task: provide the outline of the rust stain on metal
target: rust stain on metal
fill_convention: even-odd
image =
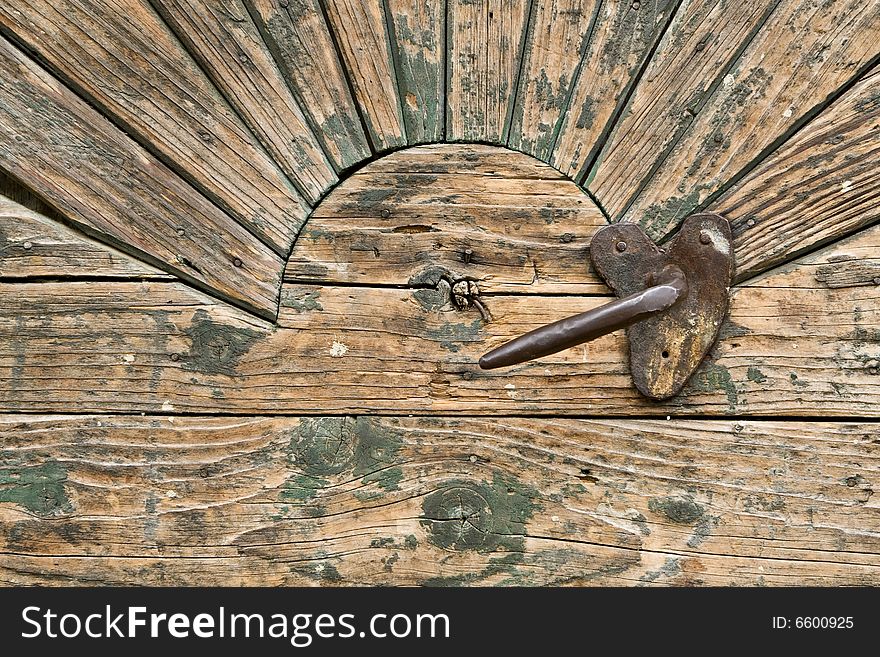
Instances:
[[[593,266],[618,296],[628,296],[654,284],[657,273],[669,266],[677,266],[683,271],[688,284],[687,289],[680,300],[666,311],[652,315],[628,328],[632,377],[637,389],[649,398],[661,400],[674,396],[680,391],[715,342],[729,305],[729,292],[734,266],[731,230],[728,221],[715,213],[700,213],[685,219],[677,235],[662,249],[653,243],[638,225],[632,224],[616,224],[603,229],[594,236],[591,246]],[[627,242],[627,249],[621,253],[614,246],[621,241]]]

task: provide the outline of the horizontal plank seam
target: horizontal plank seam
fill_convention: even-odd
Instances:
[[[253,420],[263,419],[312,418],[355,418],[362,417],[395,418],[418,417],[422,419],[468,419],[549,420],[570,421],[581,420],[598,421],[609,420],[681,422],[754,423],[787,423],[871,425],[880,425],[880,418],[873,416],[845,415],[780,415],[758,414],[754,415],[732,414],[728,415],[694,414],[678,415],[672,414],[642,415],[620,414],[592,414],[516,413],[500,414],[496,411],[447,413],[439,415],[430,411],[409,410],[404,414],[397,412],[375,411],[360,413],[306,412],[300,411],[265,413],[228,412],[218,411],[211,412],[179,411],[171,412],[153,411],[133,412],[113,411],[84,413],[60,411],[48,413],[44,410],[16,410],[0,409],[0,416],[19,417],[95,418],[104,417],[139,418],[146,417],[161,418],[168,417],[248,419]]]

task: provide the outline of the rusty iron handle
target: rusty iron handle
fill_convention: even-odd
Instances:
[[[687,281],[681,269],[673,265],[668,265],[648,283],[650,287],[624,298],[611,302],[600,307],[541,327],[514,339],[480,357],[479,364],[482,369],[491,369],[510,366],[552,354],[589,341],[611,332],[624,328],[673,306],[687,292]]]

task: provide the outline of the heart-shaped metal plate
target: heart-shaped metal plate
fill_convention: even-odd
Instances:
[[[667,265],[676,265],[684,272],[688,287],[684,295],[673,307],[628,328],[632,377],[637,389],[647,397],[660,400],[674,396],[679,392],[714,344],[729,305],[729,292],[734,269],[732,238],[729,222],[718,214],[702,213],[686,217],[677,233],[662,249],[652,242],[638,225],[629,223],[613,224],[598,231],[592,239],[590,250],[594,267],[618,297],[625,297],[655,284],[654,276]]]

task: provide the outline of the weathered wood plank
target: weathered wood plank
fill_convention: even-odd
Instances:
[[[582,180],[585,166],[592,161],[618,108],[635,82],[635,78],[681,0],[666,0],[647,2],[628,0],[604,0],[599,9],[575,79],[570,79],[570,98],[565,105],[548,108],[544,121],[549,124],[551,118],[557,125],[558,137],[553,141],[542,143],[540,157],[549,156],[548,161],[574,179]],[[564,66],[572,68],[570,61]]]
[[[742,181],[723,194],[711,207],[729,218],[733,227],[737,258],[737,277],[743,279],[796,256],[804,251],[839,238],[880,220],[880,166],[880,66],[875,69],[747,175]]]
[[[0,5],[0,27],[34,52],[55,71],[160,158],[279,253],[286,255],[308,211],[301,196],[229,106],[146,0],[69,0],[62,4],[44,0],[25,0]]]
[[[447,139],[503,143],[507,141],[528,17],[533,2],[507,2],[503,0],[448,0],[447,15]]]
[[[845,85],[876,62],[880,51],[880,4],[849,0],[821,3],[810,0],[783,0],[687,127],[685,133],[657,163],[657,171],[637,183],[642,186],[630,204],[612,203],[605,207],[612,216],[640,222],[654,238],[667,233],[681,219],[768,154],[794,130],[814,116]],[[623,181],[601,176],[601,169],[592,188],[604,206],[603,189],[620,188],[635,189],[628,172]]]
[[[294,181],[309,203],[314,204],[338,180],[335,173],[259,33],[242,0],[227,0],[213,3],[196,0],[151,0],[154,5],[220,90],[290,179]]]
[[[400,98],[398,93],[393,51],[385,15],[385,0],[322,0],[331,27],[335,35],[356,99],[375,150],[382,151],[405,145],[407,140]]]
[[[876,585],[880,580],[880,513],[873,495],[880,469],[875,447],[879,440],[876,424],[703,421],[320,417],[298,418],[192,418],[1,416],[0,435],[0,579],[4,584],[401,585],[610,585]]]
[[[445,97],[446,29],[445,0],[385,0],[393,27],[394,37],[392,45],[395,49],[397,68],[397,81],[408,140],[412,144],[436,142],[443,139],[445,127],[444,115]]]
[[[508,143],[511,147],[548,161],[556,134],[557,121],[564,113],[568,103],[572,86],[578,76],[580,61],[589,41],[590,31],[601,2],[584,2],[580,0],[550,0],[536,3],[524,46],[522,67]]]
[[[129,257],[105,245],[78,234],[44,215],[29,209],[0,193],[0,278],[7,280],[14,279],[31,279],[40,277],[63,278],[67,277],[172,279],[168,274]]]
[[[406,149],[371,163],[342,183],[312,214],[287,265],[286,279],[293,282],[362,283],[388,285],[437,284],[441,277],[451,280],[478,278],[483,292],[578,293],[607,293],[607,288],[590,269],[588,246],[594,231],[607,224],[602,213],[582,190],[549,166],[524,155],[496,147],[481,145],[440,145]]]
[[[370,155],[370,146],[347,82],[345,70],[336,53],[336,49],[318,0],[244,0],[287,78],[302,108],[315,127],[315,134],[322,142],[327,153],[338,169],[347,169]]]
[[[285,285],[278,327],[272,327],[173,283],[52,284],[0,284],[0,411],[63,412],[74,406],[84,412],[293,413],[445,413],[538,414],[721,415],[878,416],[880,357],[880,286],[860,279],[851,285],[843,274],[860,267],[859,255],[880,249],[880,226],[823,252],[824,264],[817,266],[816,255],[732,292],[732,310],[715,349],[681,395],[666,403],[649,403],[633,389],[628,370],[627,346],[622,332],[516,368],[489,372],[478,370],[477,359],[484,351],[549,321],[590,309],[607,300],[602,297],[485,294],[476,296],[492,319],[488,322],[476,307],[457,309],[447,281],[407,288]]]
[[[573,169],[572,174],[586,177],[585,183],[608,204],[612,217],[617,218],[667,152],[687,131],[694,117],[723,78],[729,93],[732,78],[725,78],[733,63],[751,41],[777,5],[778,0],[731,4],[721,0],[685,0],[673,18],[621,116],[612,129],[591,171]],[[592,143],[578,140],[564,148],[561,136],[559,156],[566,155],[577,145],[586,153]],[[590,159],[574,158],[578,164],[586,164]],[[574,117],[569,117],[567,127],[570,131]]]
[[[0,39],[0,134],[4,135],[4,146],[0,151],[0,166],[30,186],[85,232],[150,262],[222,298],[230,299],[268,318],[275,315],[284,263],[274,252],[211,203],[1,36]]]

